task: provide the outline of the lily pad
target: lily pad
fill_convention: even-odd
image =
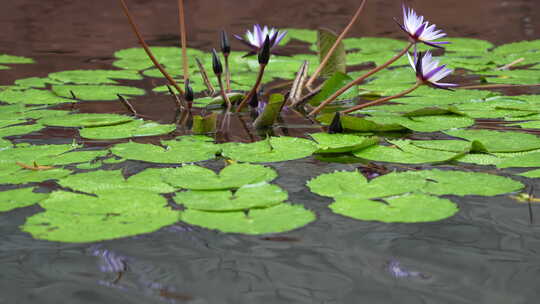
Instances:
[[[5,54],[0,54],[0,63],[5,64],[28,64],[35,63],[33,59],[27,57],[17,56]]]
[[[22,90],[8,89],[0,92],[0,101],[12,104],[20,103],[21,104],[57,104],[69,102],[72,102],[73,100],[60,97],[47,90],[42,90],[34,89]],[[66,97],[71,97],[71,95],[63,95]]]
[[[351,134],[337,134],[319,133],[309,134],[318,144],[318,150],[314,153],[344,153],[362,149],[370,146],[375,145],[379,142],[379,138],[375,137],[369,137],[359,136]]]
[[[337,197],[335,202],[329,205],[330,209],[336,213],[359,220],[369,221],[413,223],[420,222],[429,222],[438,221],[453,216],[459,210],[456,204],[449,200],[429,195],[416,193],[403,196],[384,199],[384,203],[360,197],[348,196],[341,196]]]
[[[269,137],[268,139],[249,144],[241,143],[232,143],[222,144],[222,155],[237,161],[244,162],[253,162],[257,163],[262,162],[279,162],[283,161],[303,158],[309,156],[318,149],[316,144],[314,142],[305,139],[282,136],[283,137]]]
[[[115,125],[135,120],[131,117],[123,115],[112,114],[82,113],[77,113],[79,114],[74,114],[58,116],[53,116],[44,118],[39,121],[41,124],[49,126],[72,127],[93,127]]]
[[[309,102],[312,105],[317,105],[321,103],[337,91],[337,90],[346,85],[353,80],[351,77],[344,73],[338,71],[333,74],[330,78],[325,81],[321,90],[318,94],[311,98]],[[352,99],[358,96],[358,90],[357,86],[353,86],[342,94],[335,100],[343,100]]]
[[[112,79],[116,79],[141,80],[142,76],[136,71],[130,70],[69,70],[67,71],[62,71],[49,74],[48,77],[53,80],[65,83],[82,84],[115,84],[118,83]]]
[[[463,138],[469,141],[477,141],[483,145],[487,150],[489,152],[512,152],[533,150],[540,148],[540,138],[534,135],[530,134],[515,132],[503,132],[488,130],[451,130],[449,131],[445,131],[446,134],[455,137]]]
[[[267,207],[281,203],[289,198],[286,192],[279,187],[275,185],[264,183],[256,184],[246,185],[241,187],[235,192],[227,190],[208,191],[192,190],[176,193],[175,202],[183,205],[189,209],[208,211],[236,211],[254,208],[262,208]]]
[[[5,212],[13,210],[13,209],[25,207],[33,205],[47,198],[49,194],[47,193],[39,193],[33,192],[33,188],[23,188],[17,189],[4,191],[0,192],[0,212]]]
[[[238,233],[256,235],[285,232],[305,226],[316,219],[315,214],[300,205],[280,204],[271,207],[260,209],[250,209],[247,215],[244,211],[222,212],[212,212],[195,210],[189,209],[183,212],[181,220],[190,224],[229,233]]]
[[[389,141],[395,146],[372,146],[352,153],[357,157],[376,161],[415,164],[428,163],[435,163],[449,161],[456,158],[466,152],[459,153],[437,150],[432,150],[420,148],[411,143],[409,140],[397,140],[393,141]]]
[[[78,99],[89,101],[101,101],[118,100],[118,94],[123,95],[133,95],[137,96],[144,95],[145,91],[142,89],[134,87],[109,85],[52,85],[52,91],[59,96],[64,97],[72,97],[71,92],[73,92]]]
[[[80,132],[81,137],[93,139],[101,139],[103,140],[150,136],[161,135],[169,133],[177,129],[175,124],[161,124],[154,122],[146,122],[142,120],[135,120],[130,122],[116,125],[83,128]]]
[[[0,184],[23,184],[37,182],[42,182],[48,180],[57,180],[62,178],[72,173],[70,170],[62,169],[58,168],[54,168],[46,170],[36,170],[26,169],[14,164],[0,164]],[[32,166],[32,162],[25,165]]]
[[[200,166],[189,165],[172,169],[162,169],[164,181],[176,187],[194,190],[211,190],[234,189],[239,188],[244,185],[261,183],[262,182],[269,182],[277,177],[277,173],[272,169],[261,165],[245,164],[240,164],[236,163],[226,167],[218,174],[211,170]]]
[[[208,141],[181,139],[172,141],[165,141],[161,142],[167,147],[163,147],[150,144],[143,144],[131,142],[116,145],[110,150],[116,155],[123,158],[148,162],[161,163],[174,163],[174,164],[195,162],[213,159],[217,153],[221,150],[220,146]]]
[[[42,129],[44,125],[38,124],[27,124],[23,125],[19,125],[1,128],[0,129],[0,137],[5,137],[12,136],[21,135],[34,132]]]
[[[17,86],[23,89],[30,88],[46,88],[48,84],[58,84],[60,83],[56,81],[46,77],[28,77],[30,78],[25,78],[16,80],[15,83]]]

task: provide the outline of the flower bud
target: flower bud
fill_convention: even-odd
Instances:
[[[271,47],[270,43],[270,39],[268,35],[267,35],[264,42],[263,46],[260,50],[258,56],[258,60],[259,64],[264,65],[268,64],[270,57],[270,47]]]
[[[213,49],[212,52],[212,58],[213,70],[216,75],[220,75],[223,73],[223,69],[222,64],[217,53],[215,49]]]
[[[190,85],[189,79],[187,79],[185,83],[185,92],[184,96],[186,101],[191,102],[194,100],[194,93],[192,88]]]
[[[220,34],[220,39],[221,49],[222,53],[226,56],[230,54],[231,50],[230,44],[229,41],[228,36],[225,30],[222,30]]]

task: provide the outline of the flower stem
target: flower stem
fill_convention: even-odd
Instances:
[[[151,51],[149,47],[142,37],[138,28],[134,21],[124,0],[119,0],[122,6],[122,8],[131,26],[141,45],[147,54],[150,59],[153,63],[168,81],[171,85],[175,87],[179,93],[183,95],[184,93],[183,91],[170,75],[159,63]]]
[[[316,70],[313,74],[308,80],[305,84],[305,87],[310,87],[314,81],[318,76],[329,60],[337,48],[340,43],[349,31],[358,18],[364,7],[367,0],[363,0],[359,7],[355,13],[346,27],[345,27],[323,59]]]
[[[396,61],[405,54],[406,54],[409,49],[416,43],[410,42],[405,48],[393,57],[387,62],[371,70],[365,74],[352,81],[334,93],[308,114],[309,116],[313,116],[317,114],[327,105],[332,102],[338,97],[355,85],[359,84],[367,78],[383,69],[387,67]]]
[[[226,88],[226,92],[229,93],[231,92],[231,75],[229,67],[229,54],[224,54],[225,66],[225,78]]]
[[[408,94],[412,92],[425,83],[421,82],[423,81],[418,81],[414,86],[410,88],[395,95],[378,99],[377,100],[362,104],[355,106],[341,112],[343,114],[347,114],[360,109],[382,103],[392,99],[398,98]]]
[[[232,107],[232,105],[230,100],[228,97],[224,87],[223,82],[221,75],[222,74],[217,74],[218,82],[220,87],[221,95],[224,101],[226,102],[227,106],[227,113],[229,113]]]
[[[187,54],[187,38],[185,22],[184,5],[184,0],[178,0],[178,5],[179,21],[181,41],[182,54],[183,66],[183,74],[184,82],[186,82],[189,77],[189,72]]]
[[[236,112],[240,112],[241,110],[245,105],[253,96],[253,95],[257,93],[259,87],[263,77],[266,64],[260,64],[259,68],[259,72],[256,81],[254,85],[250,91],[241,102],[236,109]]]

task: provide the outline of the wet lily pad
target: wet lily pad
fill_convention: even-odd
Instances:
[[[33,205],[47,198],[49,194],[47,193],[39,193],[33,192],[33,188],[23,188],[17,189],[4,191],[0,192],[0,212],[5,212],[13,210],[13,209],[25,207]]]
[[[278,162],[295,159],[303,158],[309,156],[318,149],[316,144],[314,142],[305,139],[282,136],[283,137],[269,137],[268,139],[249,144],[241,143],[232,143],[222,144],[222,155],[240,162],[253,162],[257,163],[262,162]]]
[[[315,214],[299,205],[279,204],[278,205],[261,209],[250,209],[247,215],[244,211],[222,212],[211,212],[188,209],[182,213],[182,221],[195,225],[211,229],[215,229],[223,232],[249,234],[255,235],[285,232],[305,226],[316,219]]]
[[[213,159],[217,153],[221,150],[220,146],[208,141],[180,139],[173,141],[163,141],[164,147],[148,144],[142,144],[131,142],[116,145],[110,150],[116,155],[123,158],[148,162],[163,163],[174,163],[174,164],[195,162]]]
[[[454,137],[464,138],[469,141],[476,141],[482,144],[488,152],[512,152],[533,150],[540,148],[540,138],[534,135],[530,134],[515,132],[503,132],[488,130],[452,130],[444,132],[447,134]]]
[[[47,90],[42,90],[34,89],[22,90],[8,89],[0,92],[0,101],[12,104],[20,103],[23,104],[57,104],[69,102],[72,102],[73,100],[60,97]],[[63,95],[66,97],[71,97],[71,95]]]
[[[142,120],[135,120],[130,122],[116,125],[83,128],[80,132],[81,137],[93,139],[117,139],[134,137],[153,136],[166,134],[176,130],[176,125],[172,124],[161,124],[154,122],[146,122]]]
[[[52,91],[57,95],[63,97],[72,97],[71,92],[73,92],[78,99],[89,101],[101,101],[118,100],[118,94],[122,95],[127,98],[130,95],[140,96],[145,94],[145,90],[135,87],[108,85],[52,85]]]
[[[370,146],[375,145],[379,142],[379,138],[375,137],[369,137],[359,136],[351,134],[337,134],[319,133],[309,134],[318,144],[318,150],[314,153],[342,153],[349,152],[362,149]]]
[[[101,170],[82,173],[74,174],[62,179],[58,182],[61,186],[75,190],[90,193],[96,193],[109,192],[113,190],[121,190],[130,193],[130,189],[150,191],[157,193],[166,193],[173,192],[175,189],[162,181],[161,175],[161,171],[157,169],[147,169],[126,179],[119,170]]]
[[[359,220],[369,221],[413,223],[438,221],[453,216],[459,210],[456,204],[449,200],[429,195],[416,193],[398,197],[388,198],[384,200],[385,203],[360,197],[348,196],[341,196],[337,197],[335,202],[329,205],[330,209],[336,213]]]
[[[116,79],[141,80],[142,76],[136,71],[130,70],[69,70],[65,71],[55,72],[48,75],[49,78],[55,81],[66,83],[81,84],[115,84],[118,83],[112,79]]]
[[[163,170],[163,177],[164,181],[176,187],[194,190],[212,190],[235,189],[245,185],[271,181],[277,177],[277,173],[272,169],[261,165],[245,164],[240,164],[236,163],[226,167],[218,174],[211,170],[200,166],[189,165],[177,168]]]
[[[44,118],[39,121],[41,124],[49,126],[72,127],[93,127],[115,125],[135,120],[129,116],[113,114],[81,113],[76,114],[65,115],[59,116],[52,116]]]
[[[198,190],[192,190],[176,193],[175,202],[183,205],[189,209],[208,211],[236,211],[254,208],[262,208],[267,207],[281,203],[288,199],[288,194],[276,185],[263,183],[255,184],[242,186],[238,190],[234,192],[227,190],[204,191]]]

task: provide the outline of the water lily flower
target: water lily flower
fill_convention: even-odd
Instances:
[[[443,89],[448,89],[457,86],[457,84],[445,83],[437,82],[452,73],[454,71],[452,69],[446,68],[446,65],[439,65],[439,61],[433,58],[432,53],[428,51],[425,53],[415,53],[414,58],[407,54],[411,65],[416,72],[416,75],[419,82],[425,84],[438,88]]]
[[[411,42],[421,42],[432,47],[441,48],[440,44],[446,44],[451,43],[446,41],[432,41],[435,40],[443,37],[447,35],[441,30],[437,30],[435,24],[429,24],[429,22],[425,21],[423,16],[419,16],[412,8],[408,8],[403,4],[403,25],[396,21],[403,31],[407,33]]]
[[[253,50],[247,55],[252,55],[257,53],[263,46],[266,38],[268,36],[270,40],[270,44],[271,48],[272,48],[278,45],[280,41],[284,38],[288,31],[280,31],[273,28],[269,28],[266,26],[262,27],[256,23],[253,28],[253,32],[247,30],[245,38],[235,34],[234,37],[244,44]]]

